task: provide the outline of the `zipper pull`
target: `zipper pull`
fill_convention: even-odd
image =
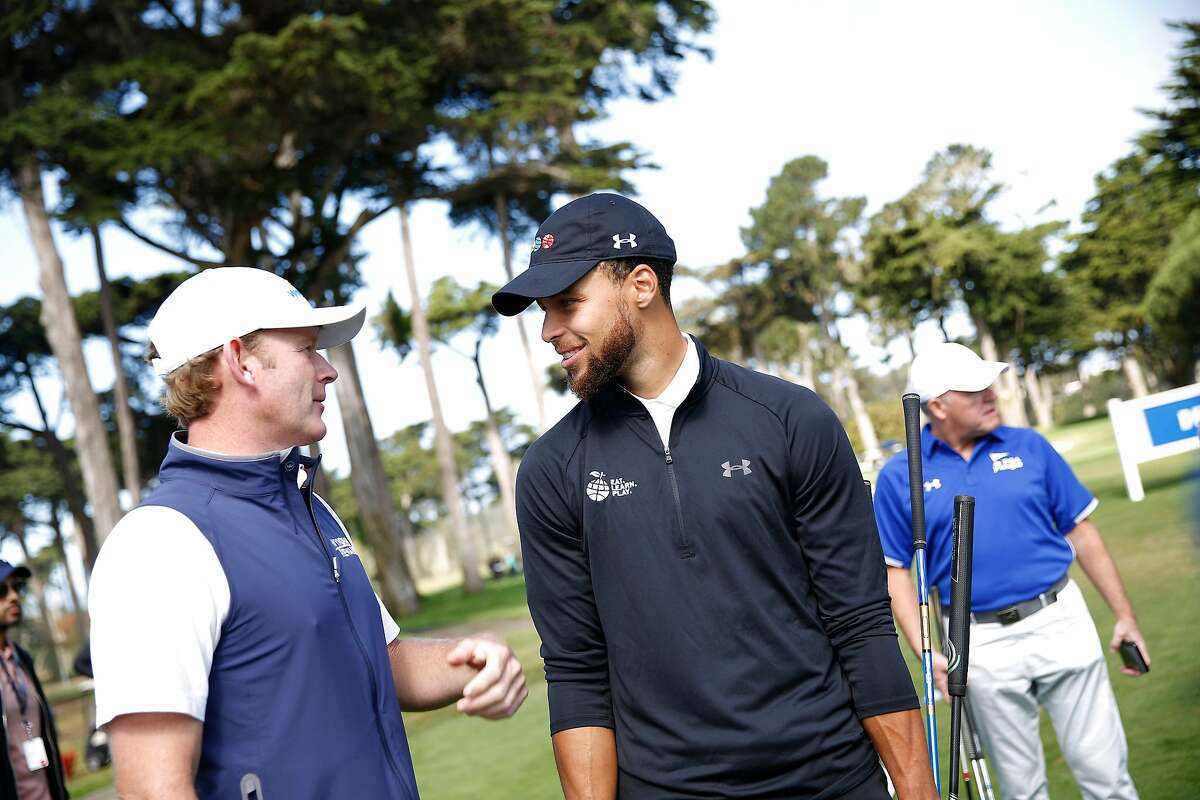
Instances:
[[[669,465],[673,463],[673,459],[670,452],[669,447],[665,447],[664,451],[666,463]]]
[[[332,573],[335,583],[340,583],[340,573],[338,565],[338,557],[333,555],[332,560]]]

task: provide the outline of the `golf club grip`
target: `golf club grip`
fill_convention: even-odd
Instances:
[[[920,399],[916,393],[907,393],[902,396],[902,400],[909,475],[913,541],[914,549],[923,549],[927,546],[924,501],[924,493],[921,446]]]
[[[961,495],[954,498],[954,532],[951,569],[951,599],[949,619],[948,689],[951,697],[962,697],[966,694],[969,645],[973,532],[974,497]]]

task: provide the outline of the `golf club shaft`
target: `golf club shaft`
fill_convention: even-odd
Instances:
[[[966,726],[966,732],[972,756],[972,764],[977,780],[981,800],[996,800],[989,774],[986,755],[978,731],[978,725],[968,697],[964,697],[964,710]]]
[[[940,784],[931,641],[929,621],[928,584],[926,568],[926,539],[920,417],[920,397],[908,392],[902,399],[908,462],[914,556],[916,565],[918,598],[920,615],[922,650],[921,654],[925,708],[926,734],[932,772],[939,796],[941,792]]]
[[[961,720],[965,753],[965,763],[969,763],[980,800],[996,800],[990,781],[985,751],[978,733],[978,728],[969,696],[963,695],[963,716]],[[933,617],[937,638],[942,650],[946,650],[946,635],[941,613],[940,595],[936,587],[930,587],[930,603],[934,610]]]
[[[964,788],[964,793],[966,800],[976,800],[976,793],[973,788],[972,773],[971,771],[974,765],[974,761],[969,756],[965,742],[969,737],[964,734],[963,739],[960,743],[960,756],[962,784]]]
[[[948,689],[951,696],[950,787],[948,793],[949,800],[958,800],[959,777],[958,762],[962,744],[961,731],[962,701],[966,694],[969,657],[969,648],[973,531],[974,498],[970,496],[955,496],[954,503],[953,543],[951,567],[951,598],[947,655]]]
[[[950,763],[948,776],[949,784],[947,795],[949,800],[958,800],[958,791],[960,784],[960,767],[959,760],[961,749],[961,733],[960,729],[962,696],[951,696],[951,713],[950,732],[949,755]]]

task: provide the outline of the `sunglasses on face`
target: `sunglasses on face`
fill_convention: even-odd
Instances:
[[[6,599],[10,591],[20,595],[25,591],[26,583],[24,580],[19,580],[0,584],[0,600]]]

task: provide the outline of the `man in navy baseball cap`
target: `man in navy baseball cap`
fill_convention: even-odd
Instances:
[[[540,336],[558,352],[571,389],[582,401],[527,450],[516,480],[516,502],[530,611],[543,644],[552,744],[565,795],[643,800],[710,797],[816,797],[840,800],[888,800],[887,783],[878,765],[882,755],[901,800],[936,796],[913,686],[901,654],[890,610],[885,564],[858,462],[837,417],[812,391],[710,356],[698,340],[681,332],[669,298],[676,248],[660,222],[639,204],[615,194],[594,194],[565,205],[541,225],[529,268],[492,297],[500,314],[517,315],[535,299],[544,314]]]
[[[0,752],[7,754],[7,759],[0,758],[0,797],[45,800],[66,800],[67,794],[54,721],[30,653],[12,640],[13,628],[22,622],[23,613],[21,596],[31,573],[27,567],[0,560],[0,708],[4,712],[0,717]]]
[[[18,579],[27,580],[31,577],[31,572],[27,567],[19,565],[14,565],[9,562],[4,560],[0,560],[0,582],[5,581],[11,574]]]
[[[492,296],[493,305],[501,315],[517,315],[535,301],[545,310],[554,305],[573,311],[566,327],[549,324],[562,316],[549,313],[541,335],[559,352],[570,390],[585,401],[618,379],[631,364],[641,360],[637,345],[654,360],[672,361],[676,367],[683,354],[683,337],[676,332],[665,349],[654,335],[643,341],[647,324],[653,330],[678,330],[670,304],[669,289],[676,257],[675,245],[661,223],[643,206],[618,194],[597,193],[572,201],[551,215],[539,228],[528,268]],[[654,287],[648,296],[644,287],[646,273],[650,273]]]
[[[493,305],[500,314],[510,316],[520,313],[534,301],[555,295],[565,290],[603,261],[614,259],[634,258],[663,261],[672,267],[677,260],[674,243],[662,224],[647,209],[630,199],[612,193],[596,193],[570,202],[548,217],[538,230],[528,268],[493,295]]]

